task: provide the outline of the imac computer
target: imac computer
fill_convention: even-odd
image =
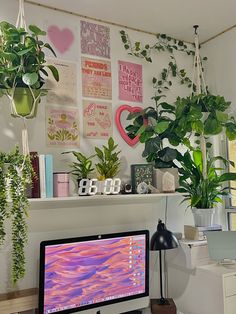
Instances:
[[[39,314],[43,314],[58,313],[63,314],[72,313],[107,314],[116,314],[147,307],[149,303],[149,233],[146,229],[139,231],[134,231],[110,234],[45,241],[41,242],[40,247],[40,269],[39,292]]]

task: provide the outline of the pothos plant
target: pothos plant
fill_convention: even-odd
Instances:
[[[140,136],[139,139],[140,142],[146,144],[142,155],[148,162],[154,163],[156,168],[167,168],[176,167],[174,161],[177,155],[177,150],[166,145],[170,144],[177,146],[182,140],[182,138],[172,132],[174,120],[175,107],[167,102],[160,102],[162,96],[156,96],[151,98],[155,101],[155,107],[150,106],[146,108],[139,112],[130,113],[127,118],[127,120],[132,120],[132,124],[128,125],[126,128],[129,137],[133,138],[138,135]],[[167,143],[164,142],[167,140]]]
[[[194,48],[194,44],[188,44],[183,41],[175,39],[165,34],[156,34],[157,41],[152,45],[148,44],[143,44],[139,41],[134,42],[133,44],[128,34],[123,30],[121,30],[120,33],[123,44],[129,55],[139,58],[144,59],[148,62],[152,62],[152,52],[159,53],[166,52],[169,56],[169,60],[167,65],[163,68],[158,76],[152,78],[152,83],[157,95],[165,94],[169,90],[173,83],[172,80],[173,78],[177,78],[181,84],[183,84],[191,88],[191,86],[195,92],[196,87],[192,80],[188,77],[187,72],[184,68],[179,68],[174,52],[178,51],[185,54],[190,56],[194,56],[195,52]],[[208,59],[205,56],[202,60],[203,61]]]
[[[11,221],[11,233],[12,251],[11,272],[12,280],[14,284],[25,275],[25,256],[24,251],[27,240],[27,226],[26,219],[28,215],[27,211],[29,204],[26,194],[26,190],[29,184],[31,184],[31,179],[34,173],[32,167],[30,157],[20,154],[18,147],[15,150],[9,153],[0,152],[0,245],[2,245],[6,238],[6,234],[5,225],[7,221]]]

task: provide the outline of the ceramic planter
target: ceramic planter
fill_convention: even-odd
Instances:
[[[39,94],[41,93],[41,89],[32,89],[35,98],[37,98],[38,97],[37,101],[36,101],[34,109],[33,108],[34,99],[29,88],[17,87],[14,92],[13,99],[15,105],[16,113],[15,113],[13,108],[12,112],[12,116],[17,117],[17,115],[28,118],[32,118],[36,117],[38,104],[40,100]],[[32,108],[33,112],[31,114]]]
[[[213,220],[215,212],[216,211],[215,208],[192,208],[193,218],[194,216],[194,222],[196,227],[207,227],[213,225]]]

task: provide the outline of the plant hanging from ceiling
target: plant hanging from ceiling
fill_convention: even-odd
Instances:
[[[31,179],[34,174],[29,156],[25,156],[20,153],[18,147],[15,150],[9,153],[0,152],[0,245],[2,245],[6,238],[6,233],[5,228],[6,222],[11,222],[11,238],[12,246],[11,253],[12,251],[11,272],[12,280],[14,284],[25,275],[25,256],[24,252],[27,241],[27,228],[26,219],[28,215],[27,211],[29,204],[26,194],[26,189],[31,183]]]
[[[133,44],[128,34],[123,30],[121,30],[120,33],[123,44],[129,55],[143,59],[144,59],[148,62],[152,62],[152,52],[161,53],[165,52],[169,54],[170,59],[166,67],[163,68],[158,76],[152,78],[153,87],[159,95],[166,93],[172,85],[172,78],[176,78],[179,80],[180,84],[185,85],[190,88],[193,86],[194,91],[196,87],[188,76],[186,70],[183,68],[180,69],[177,63],[174,53],[176,51],[182,52],[189,56],[194,56],[195,53],[193,44],[188,44],[183,41],[175,39],[165,34],[156,34],[157,40],[153,45],[146,44],[144,45],[139,41],[137,41]],[[204,60],[208,59],[205,56],[203,59]]]

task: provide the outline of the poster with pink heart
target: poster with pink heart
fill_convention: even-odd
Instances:
[[[82,57],[81,60],[82,66],[81,64],[82,70],[82,95],[83,97],[103,99],[112,99],[112,89],[111,66],[111,62],[107,61],[96,59]]]
[[[126,101],[142,103],[143,101],[143,91],[142,70],[142,65],[123,61],[118,61],[119,81],[119,100],[124,100]]]
[[[58,58],[65,59],[74,60],[78,60],[78,34],[77,36],[78,29],[74,25],[70,25],[69,23],[64,25],[58,22],[59,23],[51,24],[47,23],[47,38],[50,45],[51,45],[55,52]],[[53,55],[49,50],[47,55],[52,57]]]
[[[112,124],[112,107],[111,103],[105,102],[92,101],[84,100],[83,103],[83,136],[88,138],[103,139],[108,139],[112,134],[113,129]]]
[[[81,21],[80,23],[81,43],[81,53],[105,58],[110,58],[110,28],[105,26],[85,21]]]

